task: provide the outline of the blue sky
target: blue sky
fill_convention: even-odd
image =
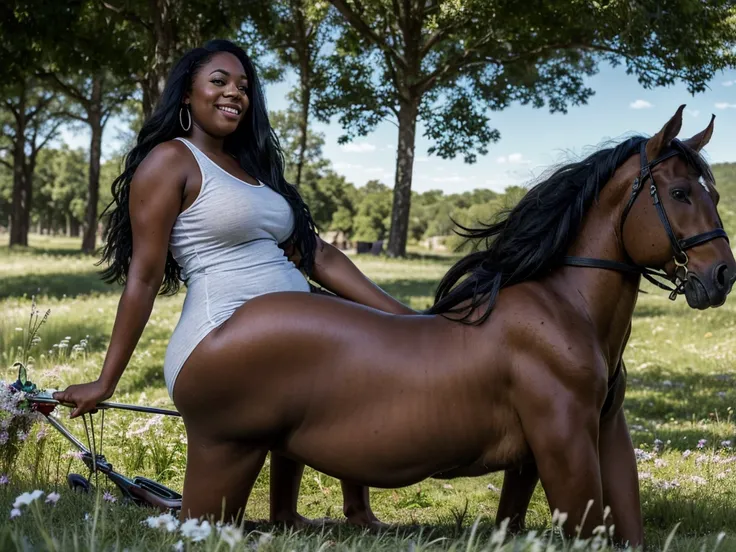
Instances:
[[[588,152],[606,140],[618,140],[633,132],[650,135],[659,130],[681,104],[687,104],[681,137],[688,137],[704,129],[712,113],[716,115],[714,136],[704,152],[710,162],[736,162],[736,70],[719,74],[710,83],[706,92],[691,96],[683,84],[648,91],[639,85],[635,76],[626,74],[624,69],[604,65],[598,74],[587,81],[596,93],[585,106],[571,107],[567,114],[551,114],[545,109],[514,105],[502,112],[491,113],[491,124],[501,132],[501,141],[490,145],[488,154],[471,165],[464,163],[461,156],[451,161],[426,155],[430,143],[422,137],[423,127],[418,128],[413,184],[412,189],[419,192],[438,188],[449,194],[478,188],[489,188],[501,192],[506,186],[525,183],[551,165]],[[325,135],[324,155],[332,162],[334,169],[359,187],[372,179],[378,179],[393,188],[397,127],[391,122],[385,122],[369,135],[342,146],[336,142],[342,131],[335,120],[331,125],[314,124],[312,129]],[[286,94],[295,81],[291,74],[285,81],[267,86],[266,93],[270,111],[287,108]],[[112,119],[103,137],[103,152],[108,155],[120,145],[115,138],[120,121]],[[64,131],[61,139],[73,146],[88,146],[88,133]]]

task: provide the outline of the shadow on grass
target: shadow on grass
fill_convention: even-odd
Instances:
[[[0,246],[0,257],[11,255],[26,255],[30,256],[45,255],[56,256],[73,257],[95,259],[99,259],[99,251],[91,255],[88,255],[75,248],[64,248],[29,246],[25,247],[19,246],[14,246],[11,248],[7,246]]]
[[[727,408],[732,404],[729,399],[734,399],[734,374],[728,373],[703,374],[698,372],[671,374],[657,367],[652,367],[628,376],[628,390],[625,404],[627,411],[638,417],[655,421],[667,420],[672,418],[685,422],[710,418],[714,420],[717,412],[721,418],[725,418]]]
[[[438,282],[434,279],[403,279],[399,280],[389,280],[381,283],[381,288],[400,301],[408,303],[413,297],[434,297]]]
[[[56,298],[69,297],[74,297],[96,293],[107,294],[120,292],[121,287],[116,284],[107,284],[101,280],[99,274],[95,271],[74,273],[26,274],[18,276],[3,277],[0,281],[0,298],[29,296],[33,295],[40,296],[47,296]]]

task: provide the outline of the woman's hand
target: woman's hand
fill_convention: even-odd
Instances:
[[[97,404],[111,397],[114,390],[99,380],[87,383],[71,385],[64,390],[53,393],[53,398],[63,403],[74,404],[76,408],[71,413],[70,418],[74,418],[96,409]]]

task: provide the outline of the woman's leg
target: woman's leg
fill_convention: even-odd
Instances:
[[[226,522],[231,521],[239,522],[244,516],[248,499],[254,483],[265,461],[267,450],[250,448],[235,442],[223,442],[197,436],[188,432],[187,462],[180,519],[194,518],[215,513],[215,522],[221,518]]]

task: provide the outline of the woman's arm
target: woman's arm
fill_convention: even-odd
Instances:
[[[154,149],[138,168],[131,183],[129,202],[129,208],[132,230],[133,252],[126,283],[119,303],[109,346],[99,378],[93,382],[70,386],[63,391],[54,393],[54,398],[63,402],[75,404],[71,417],[76,417],[94,409],[96,404],[109,398],[113,393],[130,359],[150,316],[155,299],[163,279],[170,233],[179,211],[185,178],[180,155],[172,144],[164,144]]]
[[[394,314],[417,314],[416,312],[394,298],[384,291],[365,276],[349,258],[340,250],[317,237],[317,245],[312,279],[328,290],[348,300]]]

